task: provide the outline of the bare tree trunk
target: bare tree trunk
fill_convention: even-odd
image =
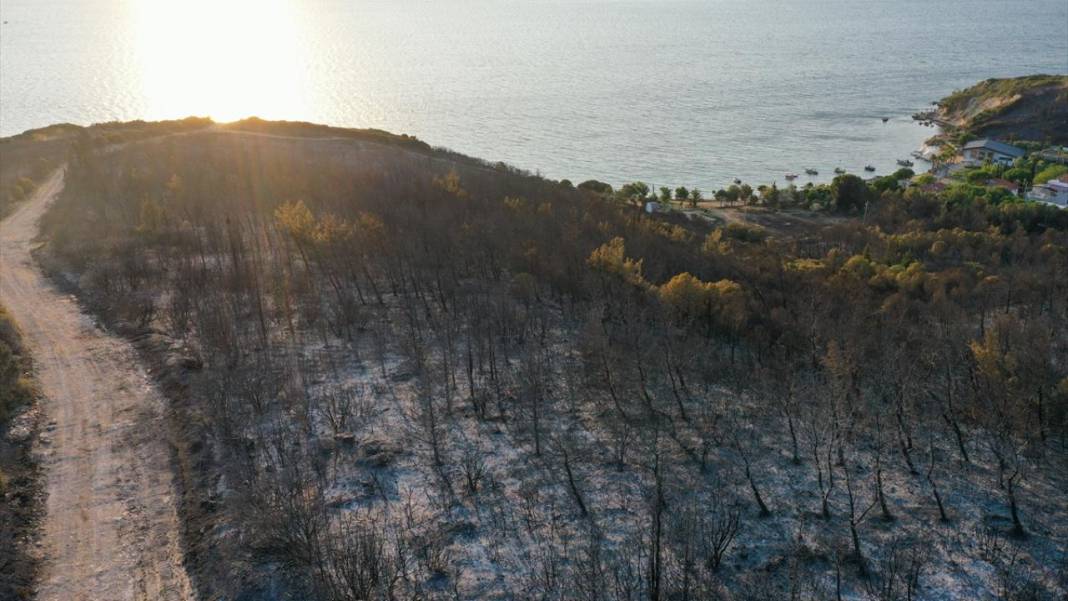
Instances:
[[[885,498],[882,474],[881,459],[881,453],[878,453],[876,457],[876,470],[877,496],[884,521],[890,522],[895,520],[889,509]]]
[[[788,412],[787,416],[789,433],[790,433],[792,445],[792,463],[795,465],[800,465],[801,461],[799,453],[799,446],[792,413]]]
[[[583,517],[588,517],[589,513],[586,505],[576,483],[573,473],[568,452],[565,445],[561,445],[564,465],[565,470],[570,490],[578,506]]]
[[[867,563],[861,547],[857,528],[877,502],[877,499],[873,499],[871,503],[862,511],[858,511],[857,504],[858,500],[855,494],[849,467],[845,466],[845,472],[846,486],[848,495],[849,507],[849,523],[852,540],[854,548],[855,557],[858,564],[858,572],[863,577],[867,577]]]
[[[671,387],[672,393],[679,411],[681,420],[688,422],[689,420],[682,397],[679,390],[680,386],[676,379],[677,370],[673,370],[669,358],[665,358],[666,366],[666,371]]]
[[[659,448],[655,451],[654,468],[655,487],[654,504],[652,510],[652,547],[649,560],[650,562],[648,578],[648,592],[650,601],[659,601],[661,597],[661,554],[662,520],[665,502],[663,491],[663,482],[660,463]],[[660,442],[656,441],[657,447]]]
[[[943,502],[937,485],[933,477],[933,473],[935,465],[933,443],[930,448],[929,459],[929,467],[927,473],[927,480],[931,486],[940,514],[940,521],[947,523],[950,521],[945,510]]]
[[[1018,466],[1007,480],[1007,492],[1010,505],[1010,511],[1013,524],[1013,534],[1018,537],[1024,537],[1027,533],[1020,519],[1019,514],[1017,500],[1015,493],[1015,484],[1019,474]]]
[[[767,517],[772,514],[763,499],[752,476],[748,459],[745,459],[745,474],[749,483],[755,499],[759,507],[761,517]]]
[[[918,473],[913,463],[910,452],[911,446],[911,441],[904,420],[904,412],[899,399],[896,415],[897,423],[898,427],[897,432],[897,436],[900,450],[911,475],[917,475]]]

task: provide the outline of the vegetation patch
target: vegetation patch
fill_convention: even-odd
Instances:
[[[32,599],[37,566],[35,558],[31,552],[41,504],[38,467],[30,452],[36,431],[35,416],[30,408],[38,394],[30,376],[31,366],[18,330],[4,309],[0,305],[0,599]]]

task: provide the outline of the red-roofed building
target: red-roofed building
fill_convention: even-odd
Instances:
[[[1020,187],[1018,183],[1008,180],[997,178],[993,179],[987,180],[985,184],[989,187],[995,187],[1004,189],[1014,194],[1018,194]]]

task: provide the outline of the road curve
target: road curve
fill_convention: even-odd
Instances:
[[[0,224],[0,300],[23,331],[43,393],[44,430],[40,444],[47,496],[46,511],[41,528],[42,576],[37,597],[39,601],[193,601],[194,593],[183,563],[176,494],[166,435],[163,398],[141,367],[135,351],[127,342],[96,327],[72,298],[59,292],[45,278],[30,256],[40,217],[63,188],[63,169],[52,175],[19,209]]]

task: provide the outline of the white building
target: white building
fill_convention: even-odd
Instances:
[[[1038,156],[1044,160],[1051,162],[1068,165],[1068,146],[1053,146],[1039,152]]]
[[[1017,147],[990,139],[982,139],[966,143],[962,152],[964,165],[971,167],[978,167],[988,162],[1001,164],[1007,166],[1011,165],[1015,160],[1022,157],[1026,154],[1024,150]]]
[[[1068,208],[1068,175],[1058,180],[1052,180],[1044,184],[1034,186],[1028,195],[1028,199],[1049,204],[1063,208]]]

